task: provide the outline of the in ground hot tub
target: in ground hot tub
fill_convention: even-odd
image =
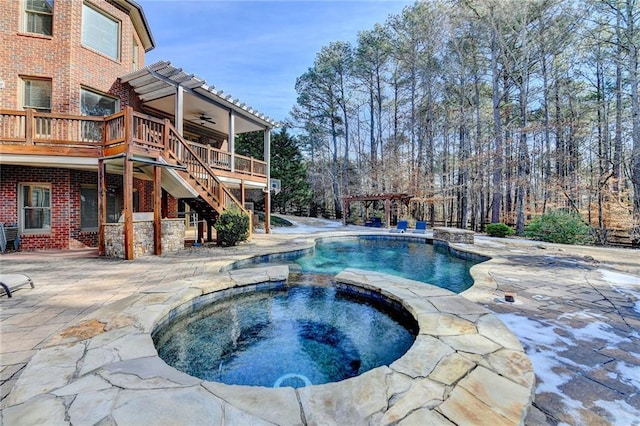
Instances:
[[[259,286],[252,292],[229,289],[214,300],[195,303],[196,308],[185,311],[160,326],[152,335],[160,357],[168,364],[183,372],[202,379],[230,384],[270,387],[300,387],[335,382],[350,378],[383,365],[389,365],[404,354],[412,345],[418,332],[418,326],[414,318],[396,302],[383,297],[379,293],[358,291],[350,286],[312,286],[303,281],[291,285]]]

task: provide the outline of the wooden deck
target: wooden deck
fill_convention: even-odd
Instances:
[[[161,254],[161,168],[175,166],[175,171],[198,193],[198,199],[210,207],[213,214],[221,214],[225,209],[234,208],[246,212],[243,205],[220,180],[218,174],[255,182],[267,184],[267,162],[222,151],[211,147],[186,141],[177,131],[168,119],[160,119],[133,111],[129,106],[122,111],[106,117],[93,117],[40,113],[33,110],[21,111],[0,110],[0,154],[81,157],[97,158],[98,192],[99,253],[104,255],[104,227],[106,211],[106,161],[122,158],[123,187],[133,189],[133,162],[146,162],[153,165],[154,244],[156,254]],[[123,204],[125,259],[133,259],[133,207],[132,190],[125,190]]]
[[[100,117],[78,116],[37,112],[33,110],[20,111],[0,110],[0,154],[88,157],[98,158],[112,156],[124,153],[154,158],[166,151],[170,143],[170,136],[165,130],[171,126],[169,121],[136,112],[129,108],[110,116]],[[267,166],[265,161],[232,153],[194,142],[185,141],[192,151],[212,169],[224,171],[224,175],[236,175],[240,179],[250,177],[266,184]]]

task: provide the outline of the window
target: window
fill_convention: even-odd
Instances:
[[[85,115],[94,116],[104,116],[114,114],[118,109],[118,100],[114,98],[92,91],[87,89],[81,88],[81,113]]]
[[[25,233],[47,232],[51,232],[51,186],[47,184],[38,184],[24,183],[19,185],[20,224],[21,231]]]
[[[118,21],[89,6],[84,3],[82,17],[82,44],[96,50],[114,59],[119,59],[120,25]]]
[[[24,0],[24,15],[23,28],[25,32],[34,33],[51,36],[52,35],[53,17],[53,0]]]
[[[80,212],[81,230],[94,230],[98,228],[98,196],[96,187],[81,187],[80,192]]]
[[[139,57],[139,46],[136,39],[134,38],[133,37],[132,44],[132,70],[135,71],[139,69],[139,63],[138,65]]]
[[[92,231],[98,229],[98,195],[96,186],[82,186],[80,189],[80,213],[81,229],[84,231]],[[108,188],[106,192],[106,223],[117,223],[120,217],[121,213],[120,201],[114,188]],[[134,197],[134,211],[136,206]]]
[[[51,80],[41,79],[22,78],[23,86],[23,109],[32,108],[42,112],[51,112]]]

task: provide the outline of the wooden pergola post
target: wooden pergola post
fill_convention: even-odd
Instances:
[[[342,220],[343,226],[346,226],[347,222],[348,210],[349,203],[346,198],[347,197],[343,197],[343,215]]]
[[[391,202],[390,199],[386,199],[384,200],[385,212],[385,218],[386,228],[390,228],[390,206]]]
[[[385,224],[388,229],[391,225],[391,203],[396,200],[401,200],[405,205],[413,197],[405,193],[387,193],[383,194],[369,194],[344,196],[342,200],[343,202],[343,209],[346,217],[346,212],[350,202],[357,201],[365,203],[365,220],[368,216],[368,210],[372,203],[374,204],[378,201],[384,202],[385,216]]]

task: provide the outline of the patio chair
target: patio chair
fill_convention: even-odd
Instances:
[[[395,233],[404,233],[407,231],[408,223],[406,220],[402,220],[398,221],[396,229],[391,229],[390,232]]]
[[[10,226],[5,225],[7,224],[0,224],[0,252],[5,253],[7,249],[11,249],[17,251],[19,247],[20,239],[18,231],[18,227],[16,225]]]
[[[427,224],[426,221],[416,221],[416,229],[411,232],[416,233],[422,234],[426,233]]]
[[[34,284],[32,280],[27,275],[21,274],[0,274],[0,295],[6,294],[8,298],[12,298],[12,292],[19,288],[24,286],[29,285],[34,289]]]

